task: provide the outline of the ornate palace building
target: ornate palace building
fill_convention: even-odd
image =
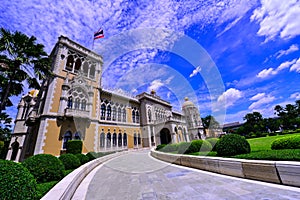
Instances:
[[[149,93],[145,92],[134,97],[117,91],[112,91],[102,88],[101,82],[102,74],[102,57],[90,50],[72,41],[61,35],[51,54],[54,77],[44,81],[40,90],[33,90],[23,97],[18,105],[18,111],[7,159],[21,161],[32,155],[44,153],[58,156],[65,151],[67,141],[76,139],[83,140],[83,153],[105,151],[150,147],[160,144],[176,143],[205,137],[203,133],[203,128],[198,108],[186,98],[182,106],[183,113],[173,111],[170,103],[162,99],[153,90]]]

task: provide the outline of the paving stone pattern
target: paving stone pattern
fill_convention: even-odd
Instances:
[[[271,200],[275,199],[286,200],[300,200],[300,188],[295,188],[262,183],[255,181],[245,181],[241,179],[218,175],[198,170],[194,170],[165,163],[157,160],[149,156],[149,151],[137,151],[121,156],[106,163],[96,172],[89,185],[85,198],[89,200],[95,199],[104,200],[154,200],[158,199],[165,200],[173,199],[190,200],[194,199],[215,200],[221,199],[228,200],[252,200]]]

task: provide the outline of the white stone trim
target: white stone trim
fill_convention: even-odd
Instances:
[[[45,134],[48,126],[48,124],[49,126],[48,121],[50,119],[46,118],[45,119],[41,119],[40,125],[37,138],[36,143],[36,145],[34,151],[34,155],[39,154],[45,153],[44,152],[42,148],[45,146],[45,142],[46,136]]]

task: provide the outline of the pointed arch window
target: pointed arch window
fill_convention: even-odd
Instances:
[[[123,146],[125,146],[126,148],[127,144],[127,134],[125,132],[123,135]]]
[[[105,147],[105,134],[102,132],[100,135],[100,147],[103,148]]]
[[[119,107],[117,111],[117,121],[121,121],[121,108]]]
[[[83,67],[83,75],[87,77],[88,76],[89,64],[86,62],[84,62]]]
[[[74,135],[74,139],[77,140],[81,140],[81,134],[78,130]]]
[[[125,122],[126,122],[126,109],[124,107],[122,110],[122,121]]]
[[[111,134],[109,131],[107,134],[107,147],[111,147]]]
[[[136,123],[139,123],[140,121],[139,111],[136,111]]]
[[[106,107],[105,104],[102,104],[101,107],[101,120],[105,120]]]
[[[117,134],[115,132],[113,135],[113,139],[112,143],[113,141],[113,146],[116,146],[117,144]]]
[[[151,110],[149,108],[148,113],[148,121],[151,122],[152,116]]]
[[[92,79],[96,78],[95,77],[95,64],[93,64],[90,68],[90,72],[89,77]]]
[[[118,146],[121,147],[122,145],[122,134],[120,132],[118,135]]]
[[[71,109],[73,105],[73,99],[71,95],[69,98],[68,96],[68,105],[67,103],[68,108],[70,108]]]
[[[75,99],[74,107],[75,109],[79,109],[80,107],[80,99],[78,98]]]
[[[112,120],[115,121],[116,121],[116,108],[114,105],[112,108]]]
[[[136,121],[135,114],[135,110],[132,110],[132,122],[135,123]]]
[[[69,131],[68,131],[64,134],[63,139],[63,149],[66,149],[67,145],[67,142],[70,140],[72,140],[72,133]]]
[[[86,101],[87,100],[83,99],[81,105],[81,110],[84,110],[85,112],[86,108]]]
[[[73,71],[74,59],[72,55],[69,55],[67,59],[67,61],[65,69],[69,71]]]
[[[78,58],[75,63],[75,71],[74,69],[75,73],[78,73],[79,69],[80,71],[81,65],[81,60]]]
[[[111,107],[109,104],[107,107],[107,120],[111,120]]]

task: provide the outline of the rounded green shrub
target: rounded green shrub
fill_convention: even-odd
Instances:
[[[98,157],[96,152],[89,152],[85,155],[89,158],[89,161],[96,159]]]
[[[81,154],[82,152],[82,146],[83,144],[81,140],[70,140],[67,142],[66,151],[67,155],[68,153],[75,154]]]
[[[84,154],[75,154],[75,155],[80,161],[81,165],[85,164],[85,163],[89,162],[89,158]]]
[[[219,139],[217,138],[210,138],[205,140],[207,141],[211,144],[212,148],[212,151],[216,151],[216,145]]]
[[[26,167],[30,172],[36,179],[38,183],[42,183],[51,181],[60,180],[64,175],[64,166],[60,160],[56,157],[52,155],[48,154],[39,154],[28,158],[22,163],[24,167]]]
[[[242,154],[250,153],[250,151],[251,151],[249,142],[243,137],[239,135],[235,134],[230,134],[222,137],[218,142],[216,148],[218,157],[219,156],[232,156]]]
[[[292,136],[280,138],[273,141],[271,145],[271,149],[275,150],[282,149],[300,149],[300,136],[298,135],[294,136]]]
[[[165,145],[161,150],[160,148],[160,151],[165,152],[171,152],[178,151],[179,145],[180,144],[167,144],[169,145]]]
[[[185,153],[187,154],[189,153],[193,153],[202,151],[202,152],[206,151],[210,151],[212,150],[212,146],[211,145],[208,141],[202,140],[193,140]]]
[[[79,159],[73,154],[64,154],[59,157],[59,160],[61,160],[65,168],[65,170],[74,169],[78,168],[81,164]]]
[[[19,163],[16,163],[12,161],[4,160],[0,160],[0,198],[1,200],[12,199],[37,199],[36,181],[33,176],[26,168]]]
[[[191,142],[182,142],[178,144],[178,152],[179,154],[183,154],[187,153],[187,151],[189,147],[191,144]]]
[[[161,145],[157,145],[156,150],[158,151],[165,147],[167,145],[165,144],[159,144]]]

